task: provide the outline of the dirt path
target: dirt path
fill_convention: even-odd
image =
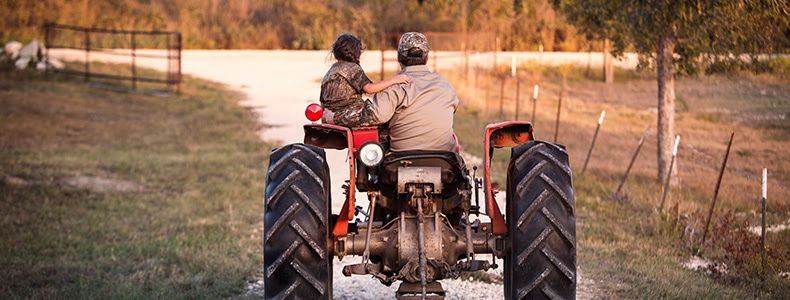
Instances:
[[[284,51],[228,50],[217,51],[201,50],[189,50],[182,53],[182,67],[183,73],[223,83],[233,89],[244,91],[246,98],[241,105],[250,107],[259,114],[261,123],[269,126],[260,133],[261,138],[277,146],[301,142],[303,137],[302,125],[308,122],[304,115],[304,108],[310,103],[318,102],[317,98],[320,92],[320,81],[330,64],[325,51]],[[396,285],[388,288],[366,276],[346,277],[339,274],[341,263],[336,260],[335,265],[334,287],[336,299],[393,299]],[[501,299],[501,285],[476,281],[444,280],[443,284],[448,292],[448,299]],[[346,151],[327,150],[327,160],[331,170],[333,199],[342,199],[341,185],[348,177]],[[362,66],[371,76],[373,80],[379,80],[377,74],[380,69],[380,52],[372,51],[363,55]],[[581,276],[579,271],[577,294],[578,299],[594,299],[593,283]],[[563,62],[586,62],[587,53],[562,56],[543,56],[544,61]],[[161,60],[137,59],[138,65],[164,71],[167,65]],[[85,54],[71,51],[53,51],[52,56],[70,60],[81,59]],[[92,59],[113,62],[129,63],[128,57],[92,55]],[[523,58],[537,56],[529,53],[515,54],[499,54],[501,59],[509,63],[511,55],[515,55]],[[343,202],[335,200],[333,204],[333,211],[338,213]],[[252,293],[262,292],[262,283],[252,285]],[[359,205],[366,206],[367,199],[358,194]],[[396,68],[390,62],[386,68]],[[346,258],[343,265],[354,259]],[[394,58],[394,51],[386,55]],[[358,294],[359,290],[365,290],[365,294]],[[487,298],[479,295],[492,296]],[[484,57],[477,59],[488,60]]]

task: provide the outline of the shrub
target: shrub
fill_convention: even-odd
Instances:
[[[771,72],[776,75],[784,79],[790,79],[790,58],[786,56],[781,56],[770,60],[769,65]]]

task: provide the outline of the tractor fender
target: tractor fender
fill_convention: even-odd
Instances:
[[[348,231],[348,223],[353,217],[355,211],[356,175],[356,159],[358,156],[358,150],[365,142],[372,141],[378,141],[378,136],[377,127],[361,127],[351,128],[330,124],[313,124],[304,124],[304,143],[322,148],[342,150],[348,148],[349,177],[348,190],[346,194],[346,198],[333,231],[333,235],[336,237],[346,236]]]
[[[532,123],[523,121],[511,121],[487,125],[485,133],[484,148],[485,155],[484,160],[484,189],[486,209],[486,214],[490,216],[492,220],[492,228],[494,234],[500,234],[504,235],[507,231],[502,213],[495,200],[494,190],[492,186],[490,171],[493,152],[494,148],[510,147],[514,147],[534,139]]]

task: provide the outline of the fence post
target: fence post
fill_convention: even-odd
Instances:
[[[497,66],[497,54],[499,47],[500,42],[500,38],[497,36],[495,39],[495,46],[493,56],[493,70],[496,70]]]
[[[132,76],[132,89],[136,91],[136,83],[137,79],[136,74],[136,50],[135,33],[133,32],[129,35],[131,35],[131,50],[132,62],[131,66]],[[168,67],[170,65],[169,61],[168,63]],[[168,72],[169,74],[168,75],[170,76],[170,72]],[[170,59],[169,56],[168,59]]]
[[[567,75],[563,73],[563,81],[559,96],[558,104],[556,121],[555,125],[555,129],[553,142],[557,144],[561,112],[563,94],[566,87],[566,79]]]
[[[438,72],[438,63],[437,65],[438,59],[438,50],[439,49],[435,50],[432,56],[433,62],[433,72]]]
[[[673,149],[673,153],[670,164],[670,168],[666,178],[665,183],[662,199],[659,210],[659,212],[662,212],[665,201],[668,191],[669,187],[669,183],[671,178],[672,169],[674,164],[677,153],[678,145],[679,145],[680,135],[677,135],[675,139],[675,144]]]
[[[531,121],[533,124],[533,128],[534,126],[536,115],[536,105],[538,97],[539,85],[537,84],[534,85],[533,96],[533,112]]]
[[[639,142],[635,152],[624,175],[624,176],[615,193],[615,195],[618,195],[623,187],[626,180],[635,161],[645,140],[647,135],[649,134],[649,130],[652,125],[652,119],[649,124]]]
[[[177,88],[176,87],[177,93],[180,93],[180,85],[182,82],[182,50],[183,46],[182,41],[182,35],[179,31],[176,36],[177,36],[178,59]]]
[[[506,76],[505,78],[504,72],[501,76],[500,91],[499,114],[499,118],[500,122],[504,118],[503,111],[504,91],[505,83]]]
[[[45,65],[45,71],[49,72],[50,58],[49,54],[50,40],[49,38],[50,34],[50,24],[48,23],[44,25],[44,42],[46,51],[45,55],[46,55],[47,62]]]
[[[167,58],[167,82],[168,88],[171,88],[171,85],[174,84],[175,76],[173,71],[174,65],[173,61],[174,57],[173,51],[174,45],[171,40],[171,35],[166,35]],[[179,60],[180,58],[180,50],[179,52]],[[180,73],[180,68],[179,71]]]
[[[511,57],[511,77],[516,77],[517,73],[516,59],[515,55]]]
[[[464,76],[467,80],[468,83],[469,71],[469,41],[470,41],[468,32],[465,29],[464,34],[464,70],[465,76]]]
[[[586,158],[585,161],[581,175],[583,175],[586,170],[588,163],[590,159],[591,155],[593,149],[600,129],[605,116],[605,111],[606,110],[602,111],[598,121],[597,127],[589,150]]]
[[[515,112],[514,121],[518,120],[519,118],[520,98],[520,77],[516,75],[516,85],[515,104]]]
[[[485,114],[486,118],[489,118],[491,114],[490,109],[490,94],[491,82],[491,78],[489,70],[486,70],[485,77],[485,96],[484,94],[485,100]]]
[[[763,168],[762,185],[762,215],[761,238],[761,278],[764,283],[765,277],[766,254],[765,251],[765,228],[766,224],[765,217],[766,212],[767,192],[767,168]]]
[[[709,226],[717,199],[718,194],[724,172],[727,162],[731,147],[734,135],[734,132],[732,132],[730,138],[727,148],[723,163],[722,164],[716,185],[713,198],[709,212],[708,220],[707,220],[705,228],[703,235],[702,244],[704,245],[706,240],[706,236],[708,231]]]
[[[90,40],[90,35],[89,31],[86,29],[84,30],[85,40],[86,51],[85,66],[85,80],[87,83],[90,79],[90,47],[91,49]]]
[[[381,69],[380,80],[384,80],[385,74],[385,42],[386,44],[385,37],[385,32],[381,34],[380,42],[381,62]]]

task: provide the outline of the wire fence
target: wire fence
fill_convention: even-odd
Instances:
[[[492,58],[488,63],[492,69],[496,64],[497,54],[499,47],[499,38],[492,32],[425,32],[424,34],[428,40],[430,46],[429,63],[432,67],[433,71],[438,71],[441,67],[448,66],[455,66],[459,65],[463,67],[466,74],[470,73],[470,64],[474,64],[472,56],[478,56],[483,53],[492,54]],[[396,54],[389,57],[385,54],[387,50],[396,50],[402,33],[385,33],[381,35],[380,45],[381,53],[381,80],[383,80],[387,69],[386,68],[388,61],[392,66],[389,70],[399,70]]]

